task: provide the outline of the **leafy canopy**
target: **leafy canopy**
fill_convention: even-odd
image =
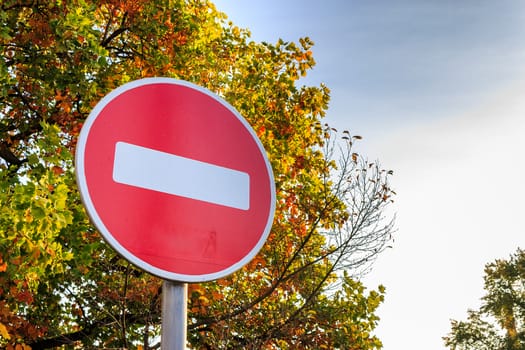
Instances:
[[[315,63],[311,51],[313,43],[306,37],[295,42],[258,43],[250,40],[249,32],[234,25],[208,1],[162,0],[3,0],[0,9],[0,207],[0,346],[9,348],[94,347],[158,348],[159,344],[161,281],[131,266],[106,245],[89,222],[80,201],[74,178],[73,154],[81,125],[95,104],[111,90],[131,80],[151,76],[168,76],[186,80],[210,89],[230,102],[251,124],[267,150],[275,174],[277,193],[277,211],[269,240],[257,257],[238,273],[215,282],[189,285],[188,344],[194,349],[379,349],[382,343],[372,333],[378,321],[375,311],[384,298],[384,288],[368,291],[356,278],[391,241],[392,221],[383,215],[394,194],[388,184],[389,173],[355,153],[352,146],[361,137],[344,132],[339,139],[336,132],[321,122],[329,103],[329,89],[325,86],[299,86],[299,81]]]
[[[485,269],[484,286],[486,293],[482,298],[482,305],[479,310],[468,310],[468,317],[466,321],[459,321],[453,320],[451,326],[451,332],[444,338],[446,346],[454,350],[519,350],[525,348],[525,251],[519,249],[507,260],[497,260],[486,265]]]

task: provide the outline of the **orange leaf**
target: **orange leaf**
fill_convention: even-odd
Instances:
[[[7,269],[7,264],[6,262],[2,262],[2,259],[0,259],[0,272],[5,272]]]
[[[7,330],[6,326],[2,323],[0,323],[0,336],[8,340],[11,338]]]

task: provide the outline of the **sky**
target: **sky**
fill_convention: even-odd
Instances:
[[[507,258],[519,247],[525,248],[524,224],[525,172],[525,68],[525,1],[518,0],[215,0],[216,7],[227,14],[234,24],[250,30],[254,41],[276,42],[280,38],[290,42],[306,36],[314,41],[313,53],[317,64],[303,83],[310,85],[326,84],[331,90],[331,102],[326,121],[340,130],[347,130],[364,137],[358,149],[360,153],[394,171],[392,184],[398,195],[393,206],[397,219],[394,247],[381,255],[372,270],[363,280],[370,289],[382,283],[387,291],[385,302],[378,311],[380,321],[375,333],[383,342],[385,350],[445,350],[442,338],[450,331],[450,319],[465,319],[467,308],[478,308],[483,292],[483,267],[497,258]]]

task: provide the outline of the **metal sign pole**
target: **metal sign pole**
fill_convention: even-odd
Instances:
[[[162,294],[162,317],[161,340],[161,346],[162,350],[186,350],[187,316],[187,284],[183,283],[164,280]]]

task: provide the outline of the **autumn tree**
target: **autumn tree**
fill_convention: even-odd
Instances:
[[[525,346],[525,251],[519,249],[507,260],[497,260],[485,266],[484,288],[486,293],[482,298],[482,306],[477,310],[468,310],[468,316],[466,321],[453,320],[451,324],[451,332],[444,338],[446,346],[453,350],[522,350]]]
[[[159,348],[161,281],[131,266],[106,245],[89,222],[81,204],[75,182],[73,158],[77,137],[83,122],[95,104],[111,90],[131,80],[151,76],[167,76],[186,80],[210,89],[233,105],[250,122],[269,154],[277,187],[277,205],[274,224],[266,245],[252,262],[230,277],[209,283],[189,285],[188,344],[194,349],[320,349],[379,349],[382,343],[372,333],[378,321],[375,311],[384,298],[384,287],[368,291],[357,278],[391,242],[392,220],[384,215],[394,193],[387,182],[391,174],[353,151],[354,143],[361,138],[346,131],[339,134],[322,122],[330,100],[327,86],[299,86],[299,81],[315,63],[311,51],[313,43],[306,37],[295,42],[258,43],[250,40],[249,32],[232,24],[207,0],[3,0],[0,7],[0,203],[0,346],[11,348],[94,347]]]

